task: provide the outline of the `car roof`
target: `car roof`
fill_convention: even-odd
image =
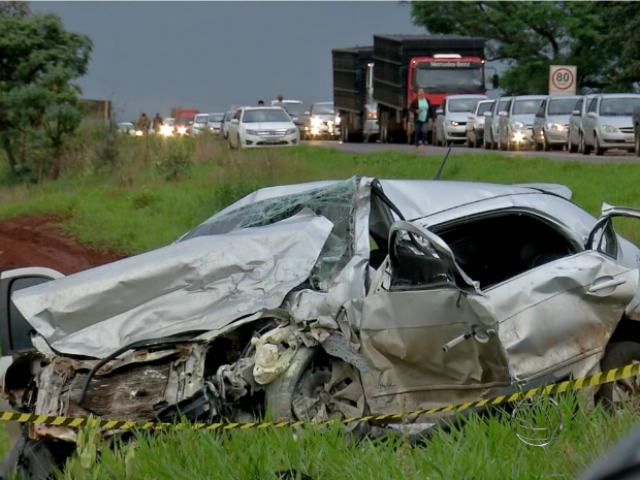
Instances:
[[[524,99],[539,100],[543,100],[549,98],[551,98],[547,95],[517,95],[519,96],[514,96],[510,98],[518,100]]]
[[[604,98],[630,98],[628,97],[635,98],[640,98],[640,94],[636,94],[630,93],[626,94],[622,93],[613,93],[611,94],[598,94],[597,96]]]
[[[470,98],[477,98],[479,97],[483,99],[487,99],[489,98],[485,95],[479,94],[451,94],[453,95],[449,95],[445,98],[449,99],[452,98],[461,98],[465,99]]]
[[[574,99],[578,100],[584,96],[578,95],[565,95],[563,96],[554,96],[550,97],[550,100],[555,100],[570,99]]]
[[[285,110],[281,107],[277,106],[268,106],[264,105],[266,106],[258,106],[242,107],[243,110]]]
[[[510,185],[463,181],[419,180],[389,179],[378,179],[386,195],[400,210],[407,219],[415,219],[422,218],[445,211],[456,209],[462,206],[485,201],[500,197],[529,194],[552,194],[567,199],[571,199],[571,191],[567,186],[556,184],[530,184]],[[335,184],[341,180],[330,180],[288,185],[284,185],[264,188],[257,190],[217,213],[215,217],[249,204],[264,200],[302,192]]]

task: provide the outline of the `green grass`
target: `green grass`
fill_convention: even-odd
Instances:
[[[610,446],[612,442],[629,431],[639,418],[632,412],[612,419],[596,409],[572,418],[573,400],[564,401],[565,427],[558,442],[546,450],[525,446],[511,433],[507,417],[487,423],[475,417],[462,431],[440,435],[427,447],[409,450],[404,440],[368,441],[357,446],[347,445],[345,435],[336,429],[291,431],[261,430],[234,432],[225,438],[204,432],[178,431],[167,434],[140,437],[135,449],[103,450],[101,464],[91,461],[91,441],[71,463],[67,478],[80,479],[126,478],[145,479],[204,478],[273,479],[276,471],[292,468],[318,479],[350,479],[393,478],[416,479],[573,478]],[[63,179],[41,185],[0,187],[0,218],[38,214],[60,214],[64,228],[89,246],[136,254],[165,245],[228,204],[259,187],[324,179],[342,179],[358,174],[389,178],[432,178],[443,159],[398,152],[381,152],[357,155],[324,148],[298,147],[293,149],[244,152],[230,152],[218,144],[197,143],[193,152],[193,165],[183,181],[167,182],[155,167],[155,161],[166,158],[165,146],[157,141],[149,145],[127,138],[121,146],[129,152],[112,172],[97,167],[89,149]],[[467,180],[506,183],[548,182],[565,184],[574,191],[574,201],[597,216],[603,201],[611,204],[640,207],[639,166],[631,164],[594,164],[505,157],[494,153],[470,153],[451,157],[443,172],[443,180]],[[634,222],[624,222],[619,232],[640,244],[640,230]],[[6,449],[6,436],[1,432],[0,449]]]
[[[630,431],[639,417],[628,411],[619,417],[609,417],[598,408],[590,411],[576,408],[578,401],[570,394],[561,401],[564,425],[555,443],[546,448],[528,446],[519,441],[511,429],[509,416],[505,414],[491,421],[474,416],[461,428],[449,433],[439,432],[430,443],[412,449],[405,437],[381,437],[356,443],[337,426],[297,429],[271,429],[230,432],[223,434],[180,429],[166,434],[139,434],[135,447],[122,446],[114,450],[102,449],[101,463],[84,467],[78,457],[91,457],[91,451],[99,444],[95,441],[82,445],[79,455],[68,464],[67,479],[196,479],[277,479],[276,472],[296,470],[299,474],[310,475],[314,480],[427,479],[488,479],[571,479],[583,472],[615,442]]]
[[[154,165],[142,164],[131,173],[97,174],[84,177],[72,176],[39,186],[9,188],[0,193],[0,218],[43,213],[56,213],[64,216],[63,227],[89,245],[129,253],[137,253],[165,245],[229,203],[259,187],[324,179],[343,179],[357,173],[385,178],[432,178],[442,159],[399,152],[380,152],[356,155],[329,149],[299,147],[294,149],[244,152],[230,152],[217,148],[212,156],[203,158],[193,167],[187,180],[169,183],[157,175]],[[508,158],[498,154],[469,154],[451,156],[444,170],[443,180],[465,180],[504,183],[546,182],[565,184],[573,190],[575,202],[597,216],[603,200],[611,204],[640,207],[640,184],[637,180],[640,166],[632,164],[590,164],[575,162],[554,162],[544,159]],[[620,233],[640,243],[640,231],[633,222],[621,227]]]

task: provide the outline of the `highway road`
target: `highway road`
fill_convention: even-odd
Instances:
[[[468,154],[485,155],[491,153],[514,157],[521,157],[528,158],[543,157],[558,161],[577,161],[593,163],[640,163],[640,158],[632,154],[621,151],[608,151],[605,155],[598,157],[593,154],[587,156],[561,151],[538,152],[529,150],[516,152],[496,151],[489,151],[482,149],[470,149],[462,145],[455,145],[452,150],[451,155]],[[303,141],[302,143],[307,145],[328,148],[335,148],[341,151],[356,153],[363,153],[388,150],[401,151],[412,153],[416,152],[415,146],[402,144],[360,143],[342,143],[338,141],[318,140]],[[447,147],[426,146],[426,152],[420,155],[431,155],[442,156],[446,155]]]

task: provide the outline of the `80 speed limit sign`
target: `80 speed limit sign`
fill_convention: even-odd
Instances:
[[[576,91],[576,76],[577,70],[576,66],[563,66],[551,65],[550,67],[549,78],[549,96],[566,95],[575,95]]]

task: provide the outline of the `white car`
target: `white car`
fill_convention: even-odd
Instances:
[[[483,144],[485,149],[493,150],[497,148],[499,136],[499,113],[505,110],[512,97],[508,96],[501,97],[495,101],[490,111],[484,113],[485,119]]]
[[[222,112],[223,113],[210,113],[208,117],[207,124],[207,130],[211,133],[216,134],[220,134],[222,126],[222,121],[226,113]]]
[[[468,120],[466,126],[466,132],[467,146],[470,148],[478,148],[482,145],[484,137],[484,130],[485,118],[484,113],[490,111],[496,100],[482,100],[476,104],[475,108],[468,115]]]
[[[539,110],[536,114],[533,124],[533,132],[534,146],[537,151],[541,150],[548,151],[554,148],[562,149],[567,145],[569,124],[570,117],[581,97],[574,95],[568,96],[560,96],[550,97],[543,102]]]
[[[225,113],[223,118],[221,122],[221,131],[222,135],[225,140],[228,139],[228,131],[230,123],[234,117],[236,110],[230,110]]]
[[[299,110],[303,105],[302,101],[296,100],[285,99],[281,102],[278,100],[272,100],[271,102],[271,106],[280,106],[281,108],[283,105],[286,110],[288,106],[294,106],[298,107]]]
[[[208,112],[203,114],[197,114],[194,118],[193,123],[191,127],[189,135],[193,137],[197,136],[201,134],[206,130],[209,117]]]
[[[536,113],[539,111],[544,100],[549,97],[542,95],[524,95],[512,97],[505,110],[499,113],[498,124],[498,133],[497,142],[499,150],[513,150],[522,148],[526,146],[531,146],[534,144],[533,131],[533,124]]]
[[[587,156],[594,150],[596,155],[603,155],[606,150],[613,149],[623,149],[633,153],[635,146],[635,140],[632,116],[635,108],[640,106],[640,94],[601,94],[594,97],[587,108],[587,113],[582,122],[583,135],[582,140],[582,153]]]
[[[119,133],[126,134],[133,136],[135,135],[135,129],[136,131],[134,124],[130,122],[122,122],[117,124],[117,129]]]
[[[437,115],[436,120],[436,145],[448,145],[453,142],[462,142],[466,141],[466,132],[467,116],[476,106],[478,102],[489,99],[484,95],[450,95],[444,99],[442,106],[436,110]]]
[[[244,148],[250,148],[272,146],[293,146],[299,144],[300,134],[298,129],[286,111],[279,107],[243,107],[236,112],[229,125],[228,142],[231,149]]]
[[[586,111],[589,104],[595,95],[585,95],[579,99],[569,120],[568,139],[567,150],[573,153],[577,152],[581,153],[582,143],[581,139],[583,134],[582,129],[582,121],[584,116],[586,116]]]

